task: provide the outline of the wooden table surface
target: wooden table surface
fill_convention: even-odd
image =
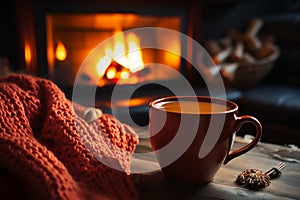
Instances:
[[[283,146],[265,143],[259,143],[254,149],[222,166],[216,175],[213,181],[203,186],[198,186],[195,188],[188,188],[171,184],[166,180],[154,155],[150,153],[146,155],[142,153],[151,151],[151,146],[149,140],[141,138],[131,162],[132,170],[132,177],[135,182],[140,195],[140,199],[231,199],[268,199],[272,200],[277,199],[300,199],[300,151],[297,147],[291,148],[287,146]],[[285,152],[288,157],[295,157],[299,160],[284,161],[287,167],[282,172],[281,176],[271,180],[270,186],[257,191],[250,190],[235,184],[236,176],[246,169],[252,168],[266,171],[281,162],[283,158],[276,157],[277,152]],[[235,141],[234,148],[245,145],[245,139],[237,137]],[[139,131],[143,137],[148,133]]]

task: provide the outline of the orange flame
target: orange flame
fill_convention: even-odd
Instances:
[[[125,67],[129,67],[130,64],[127,58],[126,50],[125,45],[126,44],[124,35],[123,33],[119,33],[118,35],[117,33],[114,39],[114,43],[113,58],[111,58],[120,64]]]
[[[144,65],[142,57],[142,53],[141,53],[139,40],[135,34],[131,33],[127,35],[127,41],[129,49],[128,58],[130,64],[129,68],[131,72],[135,72],[140,70],[144,68]]]
[[[140,42],[137,36],[133,33],[128,34],[126,38],[122,32],[120,32],[115,35],[114,41],[113,48],[106,48],[105,52],[105,56],[101,57],[97,65],[97,74],[103,76],[103,74],[105,70],[109,65],[113,60],[126,68],[131,72],[136,72],[144,68],[144,64],[142,56],[142,54],[140,46]],[[120,73],[120,78],[124,79],[128,79],[129,77],[129,72],[125,71]],[[113,78],[115,78],[117,74],[115,74]],[[108,70],[107,73],[109,72]]]
[[[116,77],[117,71],[116,73],[116,68],[112,67],[109,69],[108,70],[106,75],[108,79],[112,79]]]
[[[32,55],[30,45],[27,43],[26,42],[24,51],[25,55],[25,59],[26,65],[29,65],[31,63],[32,59]]]
[[[96,71],[97,69],[97,74],[101,76],[101,77],[104,76],[105,70],[110,64],[112,61],[112,51],[108,46],[105,50],[105,56],[101,57],[97,64]]]
[[[66,59],[67,55],[67,51],[63,43],[62,42],[58,42],[56,49],[56,54],[55,52],[57,60],[62,61],[64,61]]]

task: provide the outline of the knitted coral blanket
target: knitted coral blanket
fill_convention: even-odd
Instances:
[[[85,121],[80,115],[86,108],[71,102],[65,97],[63,92],[52,82],[45,79],[19,74],[0,79],[0,199],[118,199],[137,199],[138,196],[133,183],[128,175],[130,156],[133,152],[138,141],[136,134],[126,125],[121,123],[111,115],[105,114],[93,121]],[[114,167],[109,166],[112,162]]]

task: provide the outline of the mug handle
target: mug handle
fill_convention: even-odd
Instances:
[[[255,137],[250,143],[245,146],[235,150],[231,152],[227,155],[225,159],[224,164],[226,164],[231,160],[247,152],[253,148],[260,140],[262,133],[262,126],[260,122],[254,117],[253,116],[245,115],[246,116],[237,117],[236,122],[235,130],[238,131],[241,127],[243,124],[248,122],[254,124],[256,128],[256,133]]]

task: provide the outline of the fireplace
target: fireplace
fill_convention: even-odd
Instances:
[[[37,75],[48,77],[62,87],[72,87],[78,69],[91,50],[104,40],[123,31],[141,27],[161,27],[181,32],[190,36],[197,40],[199,33],[197,23],[200,23],[199,17],[200,7],[189,2],[173,1],[152,1],[130,2],[118,1],[106,2],[88,1],[84,2],[80,1],[36,1],[32,0],[31,4],[25,6],[25,10],[33,10],[34,15],[32,23],[36,26],[32,37],[36,36],[36,40],[31,43],[33,57],[38,67],[34,70]],[[111,63],[105,74],[101,74],[102,80],[95,81],[93,75],[98,72],[97,66],[84,76],[82,80],[92,84],[96,84],[100,87],[112,84],[121,78],[127,78],[129,83],[151,79],[151,72],[142,66],[131,67],[117,59],[110,57]],[[134,60],[139,63],[160,63],[172,67],[187,76],[188,66],[180,57],[169,52],[151,49],[142,49],[140,53],[141,60]],[[182,46],[181,41],[177,38],[169,38],[170,46],[177,51],[179,50],[186,54],[186,46]],[[106,50],[113,54],[121,42],[126,52],[131,41],[122,38]],[[144,42],[132,34],[131,39],[136,41],[136,46]],[[177,78],[170,75],[163,78],[167,79]],[[102,58],[97,58],[100,63]],[[104,57],[102,61],[108,58]]]
[[[159,72],[159,67],[155,69],[147,67],[147,63],[158,63],[168,66],[182,74],[193,84],[194,79],[199,79],[191,73],[193,67],[181,57],[166,51],[153,49],[141,49],[140,52],[129,53],[132,45],[137,49],[145,42],[134,34],[122,35],[122,32],[141,27],[162,27],[183,33],[198,41],[200,37],[200,23],[201,5],[192,1],[185,2],[177,0],[173,1],[165,0],[161,1],[155,0],[150,1],[146,0],[136,2],[115,0],[111,1],[73,1],[65,0],[61,1],[34,0],[17,5],[20,21],[20,34],[30,39],[26,43],[26,49],[31,53],[31,60],[24,63],[27,69],[39,76],[51,79],[66,92],[67,97],[71,97],[72,87],[78,70],[85,59],[96,46],[108,38],[117,35],[117,40],[105,49],[106,54],[95,57],[95,64],[80,77],[83,86],[96,85],[100,94],[96,99],[100,102],[97,106],[104,108],[110,99],[109,92],[120,79],[125,86],[147,81],[172,81],[177,79],[176,74]],[[157,85],[143,87],[143,92],[137,91],[133,96],[140,98],[147,96],[147,102],[142,101],[144,106],[153,98],[170,94],[168,90]],[[188,54],[186,44],[182,44],[179,38],[168,38],[170,47],[184,54]],[[124,51],[125,56],[118,58],[113,55],[118,51]],[[97,68],[100,63],[106,63],[106,70],[102,71]],[[133,107],[139,107],[135,103]],[[145,94],[145,90],[150,91]]]
[[[98,44],[111,37],[116,36],[111,43],[105,47],[105,54],[100,55],[92,59],[97,60],[94,66],[90,66],[82,78],[82,83],[96,84],[100,87],[116,83],[120,78],[124,84],[135,84],[142,81],[161,79],[175,79],[174,75],[164,76],[159,76],[159,67],[155,68],[153,73],[146,67],[145,63],[158,63],[166,65],[179,71],[181,66],[181,61],[180,57],[166,51],[151,49],[141,49],[139,44],[144,42],[135,34],[130,32],[126,35],[121,32],[140,27],[161,27],[179,31],[183,31],[183,19],[182,15],[179,11],[177,15],[160,16],[159,14],[153,15],[119,13],[71,14],[60,14],[46,13],[46,26],[47,64],[51,78],[57,83],[61,85],[73,85],[76,74],[83,61]],[[180,38],[169,38],[168,42],[173,52],[181,51]]]

